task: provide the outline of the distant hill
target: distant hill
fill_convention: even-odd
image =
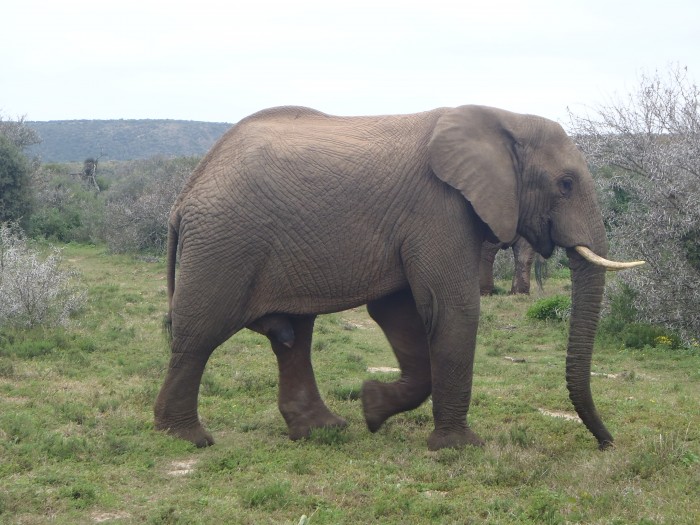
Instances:
[[[39,156],[43,162],[81,162],[88,158],[100,156],[105,160],[131,160],[162,156],[169,157],[203,155],[225,131],[232,126],[228,123],[219,123],[173,120],[152,120],[74,120],[52,121],[27,121],[26,124],[37,131],[42,139],[41,143],[29,148],[29,154]]]

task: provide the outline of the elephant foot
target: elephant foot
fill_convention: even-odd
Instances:
[[[195,425],[187,427],[172,427],[164,423],[158,423],[157,421],[155,426],[156,430],[164,431],[169,435],[188,441],[192,443],[199,448],[204,448],[212,445],[215,443],[211,434],[203,428],[203,427],[199,422]]]
[[[365,419],[368,429],[372,432],[376,432],[389,417],[399,413],[417,408],[425,401],[430,394],[430,383],[426,381],[411,380],[403,378],[395,382],[388,383],[372,380],[365,381],[362,386],[361,397]]]
[[[434,430],[428,438],[428,449],[434,451],[446,448],[453,448],[458,449],[463,448],[468,445],[480,447],[484,446],[485,442],[472,430],[465,426],[457,430]]]
[[[289,438],[294,441],[301,439],[310,437],[312,430],[320,428],[336,428],[341,429],[346,428],[348,424],[345,419],[333,413],[324,405],[318,408],[307,411],[294,411],[293,413],[288,410],[284,411],[281,410],[288,427]]]
[[[378,431],[386,420],[395,413],[386,409],[386,399],[383,391],[386,385],[378,381],[370,380],[364,382],[361,391],[361,400],[365,419],[368,429],[373,433]]]
[[[615,445],[611,437],[610,440],[603,440],[599,442],[599,447],[598,447],[600,451],[610,450],[614,449]]]

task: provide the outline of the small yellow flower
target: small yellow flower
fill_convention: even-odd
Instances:
[[[670,337],[662,335],[663,336],[659,336],[654,339],[655,345],[660,346],[672,346],[673,341]]]

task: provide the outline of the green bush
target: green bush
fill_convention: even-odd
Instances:
[[[28,220],[27,233],[32,238],[43,238],[53,241],[90,243],[99,242],[103,236],[104,214],[104,196],[71,175],[65,172],[69,167],[49,165],[39,170],[34,176],[35,210]]]
[[[20,221],[24,223],[31,211],[32,203],[30,188],[30,178],[31,168],[29,163],[18,147],[5,137],[0,134],[0,221]]]
[[[526,316],[531,319],[564,321],[569,318],[571,309],[571,300],[569,296],[563,295],[557,295],[536,301],[526,312]]]
[[[607,310],[600,324],[600,331],[605,334],[612,335],[618,335],[624,330],[626,326],[637,321],[638,313],[634,305],[634,301],[637,294],[632,288],[623,284],[612,292],[608,292],[608,303]]]
[[[662,327],[648,324],[638,323],[633,323],[626,326],[620,334],[619,339],[627,348],[641,349],[647,346],[673,349],[680,348],[682,345],[680,338]]]
[[[682,342],[678,336],[667,329],[657,325],[638,322],[639,315],[634,304],[637,293],[630,287],[624,284],[609,293],[607,311],[600,323],[599,332],[606,339],[623,345],[628,348],[639,349],[646,347],[664,347],[674,349],[682,347]]]

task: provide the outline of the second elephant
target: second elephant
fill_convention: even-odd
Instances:
[[[534,248],[523,237],[518,237],[517,241],[510,246],[503,247],[502,243],[493,243],[486,240],[482,247],[480,266],[480,293],[482,296],[494,294],[494,263],[497,253],[502,249],[512,249],[514,262],[514,271],[510,293],[511,295],[520,294],[530,294],[530,286],[531,270],[536,254]]]

